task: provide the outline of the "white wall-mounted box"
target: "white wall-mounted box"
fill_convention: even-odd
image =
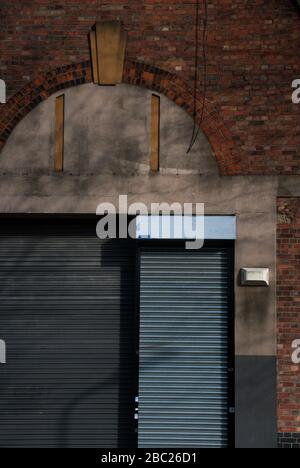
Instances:
[[[244,286],[261,286],[268,287],[270,283],[270,272],[269,268],[242,268],[241,271],[241,285]]]

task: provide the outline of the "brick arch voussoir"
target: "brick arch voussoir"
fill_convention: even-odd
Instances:
[[[92,82],[92,74],[90,60],[76,64],[63,66],[42,74],[26,85],[17,93],[9,99],[7,103],[1,106],[0,127],[0,151],[2,150],[9,136],[20,121],[39,104],[47,99],[53,94],[75,86]],[[183,80],[170,72],[143,63],[126,60],[124,69],[123,82],[131,85],[143,87],[166,96],[192,116],[194,115],[194,98],[193,93]],[[210,143],[219,167],[220,175],[234,175],[241,172],[241,159],[235,154],[234,145],[229,131],[225,126],[215,105],[207,99],[205,105],[204,118],[200,126]],[[200,100],[196,105],[199,110],[203,106]],[[200,111],[196,121],[200,124]]]

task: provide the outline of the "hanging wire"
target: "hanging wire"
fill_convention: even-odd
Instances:
[[[101,0],[97,0],[97,11],[96,15],[97,23],[100,19],[100,10],[102,5],[101,4]]]
[[[196,120],[197,116],[198,78],[199,50],[199,36],[200,14],[200,0],[197,0],[196,7],[196,13],[195,36],[195,65],[194,88],[194,111],[193,115],[194,121],[193,131],[190,144],[186,154],[190,153],[196,142],[200,132],[200,128],[204,118],[205,105],[207,92],[207,61],[206,42],[206,38],[208,19],[208,0],[203,0],[204,4],[203,32],[202,37],[203,68],[203,96],[201,112],[199,126]]]

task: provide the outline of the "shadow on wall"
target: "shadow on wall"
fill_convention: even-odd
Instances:
[[[135,428],[134,414],[138,383],[137,376],[138,357],[137,352],[137,330],[136,283],[136,251],[134,241],[128,240],[110,240],[103,243],[102,247],[100,268],[104,277],[110,278],[112,283],[120,280],[119,303],[119,330],[115,329],[115,335],[112,339],[115,347],[118,351],[118,358],[111,366],[107,375],[100,378],[97,384],[72,399],[64,409],[60,419],[57,445],[61,447],[66,448],[74,446],[70,432],[73,416],[77,409],[89,399],[96,399],[103,401],[102,408],[97,410],[98,419],[97,424],[101,431],[114,434],[117,428],[117,435],[113,443],[99,442],[97,447],[110,448],[135,448],[137,444],[137,435]],[[108,356],[107,364],[115,361]],[[102,284],[103,294],[105,295],[105,284]],[[114,394],[118,401],[110,400]],[[111,299],[115,299],[112,294]]]
[[[149,173],[151,146],[151,91],[123,84],[115,87],[100,87],[90,84],[65,89],[64,174],[72,176],[111,175],[127,177],[133,175]],[[40,104],[21,121],[13,131],[1,153],[0,175],[45,176],[53,175],[54,163],[54,146],[55,98],[62,93],[57,93]],[[218,175],[218,169],[215,157],[204,134],[200,132],[198,139],[191,153],[186,155],[193,129],[193,120],[186,112],[161,94],[160,166],[163,173],[177,174],[182,172],[188,174]]]

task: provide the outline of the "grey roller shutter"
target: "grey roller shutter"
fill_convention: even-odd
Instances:
[[[230,251],[226,248],[204,248],[198,251],[188,251],[183,248],[164,248],[144,247],[140,254],[140,358],[139,381],[139,427],[138,431],[139,447],[177,447],[208,448],[228,447],[228,416],[229,394],[228,362],[229,358],[229,320],[230,306],[229,302]]]
[[[136,445],[133,423],[134,397],[136,390],[136,349],[134,325],[135,313],[135,245],[129,241],[100,241],[95,234],[96,221],[85,227],[83,222],[47,224],[43,221],[32,227],[26,221],[7,228],[2,225],[0,232],[0,339],[5,340],[7,347],[7,365],[0,365],[0,447],[132,447]]]

